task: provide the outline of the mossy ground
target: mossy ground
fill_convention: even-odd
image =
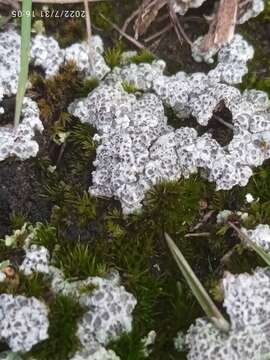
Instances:
[[[229,227],[216,224],[216,214],[223,209],[246,211],[250,215],[244,226],[252,227],[259,223],[270,223],[270,182],[269,161],[256,171],[246,188],[237,187],[230,191],[216,191],[213,185],[197,176],[175,182],[163,183],[156,186],[146,196],[142,212],[124,217],[118,202],[111,199],[93,199],[88,192],[96,146],[93,137],[95,130],[86,124],[82,124],[67,113],[67,106],[74,98],[85,96],[98,84],[95,79],[84,81],[73,65],[69,63],[57,76],[45,81],[42,74],[32,73],[32,95],[38,102],[46,129],[38,158],[27,162],[29,168],[34,168],[35,188],[41,201],[37,209],[43,216],[37,217],[31,206],[35,200],[30,199],[25,211],[22,206],[4,195],[0,207],[0,229],[3,234],[21,226],[25,221],[34,222],[41,218],[44,224],[39,233],[38,241],[50,250],[55,264],[62,269],[67,277],[82,279],[92,275],[102,275],[111,268],[119,270],[123,283],[137,298],[138,304],[135,310],[133,331],[110,346],[124,360],[143,360],[141,340],[151,330],[157,331],[157,340],[150,360],[185,359],[185,354],[176,354],[173,348],[173,338],[179,329],[186,330],[197,316],[204,315],[174,263],[164,240],[164,232],[169,233],[181,250],[202,282],[221,308],[222,295],[219,289],[219,282],[225,270],[236,273],[250,270],[263,263],[249,250],[243,249],[238,238]],[[40,360],[66,360],[68,355],[76,350],[78,345],[75,335],[77,321],[83,311],[69,298],[52,296],[44,279],[39,276],[25,277],[18,273],[2,291],[33,295],[46,301],[50,308],[50,339],[34,348],[26,357],[34,355]],[[112,50],[106,54],[107,61],[112,67],[118,64],[121,50],[130,46],[125,43],[120,49],[117,35],[99,16],[100,12],[119,24],[137,5],[130,1],[123,1],[114,8],[111,3],[98,3],[92,7],[93,32],[100,32]],[[55,33],[62,47],[85,37],[84,19],[54,20],[43,19],[46,31]],[[242,88],[253,87],[270,91],[269,71],[269,54],[266,46],[256,49],[256,56],[250,66],[250,72],[246,77]],[[270,8],[264,15],[252,21],[242,30],[249,39],[254,41],[254,28],[261,28],[255,32],[265,40],[264,28]],[[179,60],[171,62],[170,68],[194,69],[194,62],[178,49]],[[16,250],[6,250],[1,244],[0,261],[9,258],[15,263],[19,263],[24,255]],[[250,192],[258,202],[247,204],[244,197]],[[16,174],[21,164],[13,160]],[[194,237],[185,235],[196,232],[203,235]],[[125,84],[127,91],[133,92],[137,90]],[[30,181],[26,173],[21,183]],[[207,214],[211,214],[206,223],[202,222]],[[133,61],[145,60],[145,55],[137,58]],[[193,230],[198,223],[203,223],[198,230]],[[234,216],[233,221],[240,223],[240,219]],[[169,122],[176,123],[172,115]],[[197,65],[196,70],[202,70],[201,65]],[[61,142],[64,133],[65,141]]]

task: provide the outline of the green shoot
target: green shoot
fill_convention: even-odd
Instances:
[[[16,100],[16,106],[14,124],[15,127],[18,126],[20,119],[23,101],[26,89],[28,77],[29,65],[30,42],[31,40],[31,26],[32,4],[32,0],[23,0],[22,5],[22,11],[23,15],[21,21],[21,45],[20,66],[20,70]]]
[[[229,323],[227,321],[223,316],[216,306],[199,280],[188,263],[179,249],[169,235],[165,232],[165,237],[168,244],[170,250],[178,266],[189,286],[192,292],[197,299],[202,308],[206,314],[216,327],[222,331],[228,331],[230,327]]]

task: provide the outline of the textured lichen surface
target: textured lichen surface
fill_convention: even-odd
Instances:
[[[0,292],[14,299],[19,296],[35,298],[49,324],[48,329],[44,320],[42,334],[28,333],[32,349],[19,355],[22,359],[53,360],[80,360],[90,357],[89,349],[82,349],[78,332],[93,339],[93,328],[101,325],[89,315],[84,303],[69,295],[53,291],[49,275],[49,264],[62,271],[62,277],[69,285],[82,281],[79,297],[90,299],[90,305],[96,307],[96,313],[103,314],[102,324],[111,324],[104,315],[109,306],[117,305],[119,298],[127,295],[132,305],[132,330],[129,322],[125,323],[128,308],[122,307],[121,325],[107,331],[115,334],[127,328],[128,332],[108,343],[100,337],[102,345],[91,359],[140,360],[145,358],[145,349],[142,341],[153,329],[156,333],[155,343],[150,347],[149,359],[155,360],[174,359],[186,359],[188,352],[176,352],[173,341],[179,330],[185,333],[196,320],[204,315],[170,256],[163,237],[164,230],[171,235],[216,303],[224,313],[235,304],[235,297],[223,305],[224,296],[219,283],[226,270],[232,274],[251,273],[257,266],[266,266],[251,249],[244,247],[235,233],[223,222],[217,222],[217,215],[224,210],[231,210],[229,220],[253,232],[258,224],[270,224],[270,184],[269,161],[257,165],[246,186],[216,191],[214,184],[195,174],[187,178],[158,182],[144,193],[141,210],[124,217],[119,201],[112,198],[95,197],[88,192],[89,187],[93,188],[93,180],[90,174],[96,169],[94,162],[98,155],[99,139],[95,138],[94,116],[91,123],[83,123],[68,112],[68,106],[76,99],[94,95],[99,82],[95,79],[84,79],[83,60],[79,69],[72,63],[65,63],[54,77],[46,77],[40,68],[35,68],[30,75],[32,86],[29,92],[38,105],[44,128],[42,139],[37,136],[39,151],[36,157],[24,162],[11,158],[0,163],[0,237],[8,243],[0,242],[0,264],[9,259],[12,271],[1,272]],[[97,3],[92,6],[92,19],[95,27],[101,29],[101,35],[105,42],[105,59],[109,65],[114,64],[114,74],[123,76],[121,87],[126,90],[128,100],[142,96],[141,83],[148,85],[153,79],[142,76],[135,85],[130,84],[128,71],[117,68],[120,63],[118,36],[98,14],[102,13],[114,22],[122,23],[137,6],[133,1],[122,1],[113,8],[110,2]],[[241,33],[254,47],[254,58],[248,64],[249,71],[240,86],[242,91],[250,88],[269,92],[269,38],[266,25],[270,13],[267,9],[263,14],[240,28]],[[47,35],[54,36],[63,50],[75,43],[85,39],[84,20],[43,19]],[[175,71],[202,72],[208,73],[210,67],[194,62],[185,46],[169,50],[162,42],[159,54]],[[96,306],[94,297],[102,297],[95,285],[84,281],[89,278],[106,279],[112,269],[118,270],[121,281],[119,285],[110,285],[113,300],[104,299],[103,306]],[[149,69],[153,59],[144,53],[133,57],[133,68],[140,68],[142,74]],[[167,126],[182,127],[175,113],[167,108],[165,114],[159,113],[158,101],[153,103],[159,119],[167,116]],[[228,143],[228,132],[222,125],[213,127],[210,121],[206,130],[217,134],[220,143]],[[8,342],[1,333],[0,349],[6,351],[11,341],[17,341],[13,334]],[[170,33],[166,46],[178,42]],[[256,238],[267,249],[267,239]],[[254,201],[247,203],[246,194],[252,194]],[[19,230],[14,243],[12,235],[14,230]],[[196,130],[201,138],[201,127],[196,123]],[[123,49],[130,49],[130,44],[123,42]],[[41,338],[45,340],[32,347],[35,341]],[[28,239],[34,228],[36,237]],[[201,34],[199,25],[194,40]],[[160,67],[155,67],[156,75],[160,75]],[[202,322],[205,332],[209,323]],[[155,95],[142,95],[150,100]],[[261,291],[257,290],[253,293],[258,297]],[[139,64],[148,59],[148,65]],[[45,341],[46,329],[49,336]],[[115,51],[108,52],[108,46]]]

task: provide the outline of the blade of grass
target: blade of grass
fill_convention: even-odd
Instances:
[[[22,7],[21,30],[21,39],[20,62],[20,70],[16,100],[16,106],[14,124],[15,128],[19,124],[24,95],[25,95],[26,87],[28,78],[29,64],[30,43],[31,39],[31,30],[32,8],[32,0],[23,0]]]
[[[165,232],[165,237],[168,244],[170,250],[178,266],[189,286],[192,292],[198,301],[205,313],[214,324],[218,328],[222,331],[228,331],[230,327],[229,323],[227,321],[223,316],[216,306],[199,280],[181,252],[169,235]]]
[[[234,224],[232,222],[228,222],[228,223],[237,233],[241,240],[242,240],[249,246],[265,261],[267,265],[270,265],[270,254],[267,253],[263,248],[258,245],[253,241],[242,231]]]

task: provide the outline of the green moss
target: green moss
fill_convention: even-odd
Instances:
[[[247,22],[244,26],[240,28],[241,32],[246,39],[253,45],[255,51],[254,56],[252,60],[248,62],[248,72],[243,81],[240,87],[242,90],[254,88],[260,90],[266,91],[270,96],[270,77],[269,73],[270,63],[270,58],[269,47],[267,43],[268,35],[266,30],[267,28],[270,16],[270,4],[268,0],[266,3],[265,10],[257,17]]]
[[[124,81],[123,83],[122,81],[122,86],[124,90],[128,93],[136,93],[140,92],[140,89],[139,89],[134,85],[133,84],[128,82],[129,81]]]
[[[122,359],[129,360],[142,360],[146,358],[144,355],[143,351],[143,347],[141,341],[140,333],[135,333],[137,332],[133,330],[130,334],[126,334],[122,336],[119,340],[110,344],[109,343],[109,348],[115,351],[118,356]]]
[[[59,248],[54,257],[55,258],[54,263],[56,266],[63,270],[66,278],[73,278],[84,279],[90,276],[101,276],[106,274],[106,265],[102,263],[98,263],[96,258],[92,251],[88,245],[80,244],[72,245],[74,244],[67,244],[66,246]]]
[[[147,193],[144,201],[145,211],[148,217],[151,217],[155,223],[156,230],[161,232],[165,231],[173,233],[184,233],[187,229],[195,220],[198,215],[198,211],[200,206],[200,201],[211,195],[211,186],[207,187],[205,182],[194,176],[186,180],[184,179],[181,180],[158,184]]]
[[[113,22],[114,22],[116,14],[115,13],[115,7],[109,2],[96,2],[98,3],[94,3],[91,7],[91,18],[93,23],[96,27],[105,31],[110,31],[111,27],[106,20],[101,17],[100,14],[101,14],[105,17]]]
[[[133,63],[137,64],[142,63],[151,63],[156,59],[154,55],[150,52],[147,50],[141,50],[138,54],[131,57],[128,60],[129,63]]]
[[[89,173],[92,167],[92,163],[95,157],[96,143],[93,139],[93,137],[96,132],[96,130],[89,125],[82,123],[78,120],[73,120],[72,125],[66,130],[69,131],[69,136],[67,140],[67,149],[64,154],[60,166],[60,171],[73,176],[81,176],[85,172]]]
[[[109,66],[112,68],[119,66],[120,66],[121,61],[121,57],[123,50],[123,44],[120,42],[118,42],[114,47],[106,49],[104,54],[104,58],[108,66]]]
[[[30,359],[32,356],[40,360],[65,360],[71,357],[79,347],[79,340],[76,335],[78,321],[82,316],[84,311],[76,301],[69,297],[59,295],[50,302],[49,323],[49,338],[34,347],[30,352],[25,355],[24,359]]]
[[[78,97],[87,97],[89,93],[95,89],[99,84],[99,80],[95,78],[89,78],[91,79],[86,79],[79,83],[76,89],[75,90],[75,96]]]
[[[46,123],[59,120],[59,118],[62,112],[67,112],[65,110],[74,98],[76,93],[74,90],[78,88],[80,81],[76,68],[75,63],[71,62],[60,68],[59,73],[55,76],[45,80],[43,77],[38,74],[33,74],[31,77],[31,82],[33,85],[33,90],[36,94],[42,120]]]

